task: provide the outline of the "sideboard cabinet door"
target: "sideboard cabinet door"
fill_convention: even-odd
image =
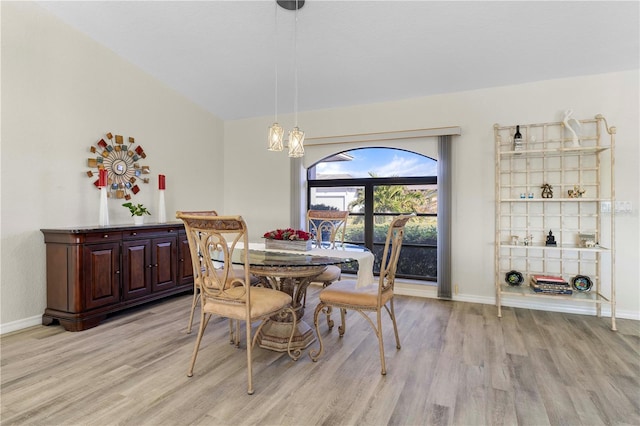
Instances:
[[[123,300],[129,300],[145,296],[151,293],[151,243],[147,238],[142,240],[124,241],[122,245],[123,247],[123,276],[122,280],[123,292]]]
[[[151,258],[152,292],[158,292],[176,287],[176,278],[177,240],[175,236],[170,237],[156,238],[152,240],[151,246],[152,248]]]
[[[119,278],[120,272],[119,267],[120,247],[118,243],[90,244],[83,247],[83,259],[84,289],[83,287],[85,309],[77,309],[77,311],[92,309],[112,304],[118,303],[120,298],[119,285]]]

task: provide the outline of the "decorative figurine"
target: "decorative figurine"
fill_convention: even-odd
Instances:
[[[581,125],[579,121],[572,117],[573,112],[570,108],[564,112],[563,124],[569,131],[572,135],[572,147],[580,147],[578,134],[575,129],[580,130]]]
[[[572,189],[568,190],[568,194],[569,198],[581,198],[582,196],[586,191],[578,185],[574,185],[574,189]]]
[[[579,234],[580,246],[582,247],[589,248],[593,248],[597,245],[596,238],[596,234],[594,233],[581,233],[583,234]]]
[[[552,187],[550,184],[546,183],[541,186],[542,190],[542,195],[541,193],[542,198],[553,198],[553,194]]]
[[[515,235],[512,235],[511,238],[511,245],[519,245],[519,236]]]
[[[551,230],[550,229],[548,236],[547,236],[545,245],[548,246],[557,246],[557,244]]]
[[[528,246],[533,244],[533,239],[532,235],[527,235],[524,239],[523,243],[524,243],[525,246]]]

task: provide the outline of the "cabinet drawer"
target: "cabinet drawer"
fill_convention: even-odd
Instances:
[[[106,242],[118,241],[122,239],[122,232],[118,231],[113,232],[104,230],[103,232],[87,233],[85,236],[85,242],[89,243]]]
[[[135,239],[154,238],[158,237],[173,236],[178,236],[178,228],[146,228],[142,229],[130,229],[123,232],[123,240]]]

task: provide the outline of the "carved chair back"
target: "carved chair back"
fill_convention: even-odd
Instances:
[[[184,222],[194,269],[194,280],[201,289],[204,304],[209,297],[217,302],[237,304],[238,303],[249,303],[250,291],[250,280],[248,259],[245,255],[243,271],[239,273],[233,268],[232,261],[233,253],[240,241],[244,247],[248,247],[248,234],[246,224],[241,216],[220,216],[200,214],[190,214],[186,212],[178,212],[177,217]]]
[[[383,294],[387,292],[393,292],[396,272],[404,235],[405,226],[407,222],[415,216],[415,214],[399,216],[395,218],[390,225],[388,230],[380,268],[378,295],[378,305],[383,299]]]
[[[346,228],[349,212],[347,211],[325,210],[308,210],[307,215],[308,231],[314,236],[319,247],[323,243],[329,243],[331,248],[335,247],[337,243],[341,244],[344,243]]]

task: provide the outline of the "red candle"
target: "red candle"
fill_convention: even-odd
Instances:
[[[108,171],[105,169],[100,169],[99,172],[99,182],[98,186],[101,187],[105,187],[107,186],[108,176]]]
[[[165,190],[166,188],[166,182],[165,175],[160,174],[159,177],[159,190]]]

